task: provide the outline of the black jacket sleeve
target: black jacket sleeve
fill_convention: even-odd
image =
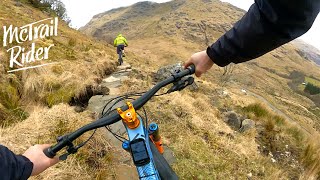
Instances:
[[[232,63],[241,63],[258,57],[292,40],[302,35],[310,29],[320,9],[320,0],[255,0],[255,2],[241,20],[236,23],[232,29],[227,32],[221,37],[211,46],[207,48],[207,54],[217,65],[222,67]]]
[[[7,148],[1,145],[0,146],[0,179],[5,180],[25,180],[29,178],[32,172],[33,167],[33,163],[28,159],[25,157],[21,155],[16,155]]]

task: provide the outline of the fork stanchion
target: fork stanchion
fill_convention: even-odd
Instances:
[[[163,154],[164,150],[162,143],[162,140],[160,134],[158,125],[155,123],[151,123],[149,126],[149,135],[151,140],[161,154]]]

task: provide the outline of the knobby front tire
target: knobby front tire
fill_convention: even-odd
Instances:
[[[159,152],[153,143],[150,142],[150,149],[151,149],[154,160],[154,161],[156,168],[158,171],[161,178],[161,179],[166,180],[176,180],[180,179],[178,177],[166,160]]]

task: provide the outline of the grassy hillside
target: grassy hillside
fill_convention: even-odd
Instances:
[[[305,179],[318,176],[320,168],[316,162],[319,157],[310,155],[310,148],[316,154],[318,143],[312,139],[319,135],[319,118],[316,105],[310,97],[301,95],[289,86],[292,81],[291,74],[296,71],[308,77],[320,78],[319,67],[313,62],[306,59],[299,52],[299,48],[293,44],[289,43],[253,61],[237,65],[230,66],[232,73],[223,76],[224,69],[214,67],[199,80],[199,92],[183,93],[175,96],[157,100],[150,107],[150,111],[154,112],[155,117],[166,130],[165,135],[169,145],[173,147],[178,157],[178,161],[175,167],[179,175],[185,179],[195,178],[202,179],[213,177],[220,179],[227,177],[244,179],[251,171],[254,179]],[[120,8],[96,15],[81,31],[98,39],[111,43],[113,38],[120,32],[128,38],[129,42],[129,57],[128,61],[137,69],[137,89],[131,86],[123,90],[144,90],[153,84],[150,77],[161,66],[187,60],[193,53],[205,49],[208,44],[212,43],[231,27],[245,12],[229,4],[214,0],[208,1],[175,0],[167,3],[159,4],[147,2],[139,3],[129,7]],[[258,125],[256,131],[243,136],[235,133],[222,122],[220,109],[240,109],[251,106],[255,102],[264,104],[262,109],[269,109],[267,114],[272,114],[270,105],[281,111],[286,115],[284,124],[277,124],[273,115],[258,117],[252,112],[248,114],[240,110],[243,114],[253,118]],[[289,151],[293,154],[296,164],[289,166],[287,160],[279,158],[277,163],[271,163],[269,154],[263,156],[258,148],[263,146],[270,147],[269,151],[274,155],[278,151],[284,153]],[[245,89],[262,97],[264,101],[256,96],[241,93],[241,89]],[[176,114],[176,108],[180,108],[187,114],[182,117]],[[226,97],[221,96],[222,91],[229,92]],[[285,143],[293,149],[285,151]],[[183,127],[185,131],[180,134],[179,127]],[[230,139],[228,134],[236,137]],[[281,140],[281,144],[273,143]],[[170,106],[165,104],[170,101]],[[154,107],[162,107],[160,110]],[[226,134],[226,137],[218,134]],[[179,122],[179,126],[174,125]],[[187,142],[183,137],[187,137]],[[186,170],[186,166],[191,168]]]
[[[24,43],[20,45],[28,50],[32,42],[36,42],[37,46],[45,46],[49,44],[54,44],[49,53],[49,59],[44,62],[37,61],[33,65],[40,65],[41,63],[56,62],[56,64],[18,72],[8,73],[9,67],[9,55],[6,50],[16,45],[16,41],[8,47],[3,47],[2,43],[3,35],[3,28],[0,29],[1,44],[0,57],[0,140],[1,144],[6,146],[16,153],[23,153],[29,146],[39,143],[54,143],[57,136],[62,135],[80,126],[93,120],[96,117],[89,112],[78,114],[68,104],[73,100],[79,98],[88,98],[87,92],[95,89],[97,84],[101,82],[102,78],[113,72],[116,67],[116,60],[113,48],[105,43],[97,41],[79,32],[68,27],[64,22],[59,20],[58,32],[58,36]],[[110,166],[113,162],[112,155],[112,149],[105,140],[103,135],[98,133],[95,140],[91,142],[87,149],[85,148],[76,156],[72,157],[69,161],[61,163],[35,179],[68,179],[72,178],[79,179],[91,179],[91,173],[99,174],[103,177],[106,173],[110,175],[116,166]],[[51,17],[48,13],[43,12],[27,3],[27,1],[3,0],[0,3],[0,22],[1,26],[8,26],[13,25],[18,27]],[[97,167],[102,169],[102,165],[104,170],[97,171]],[[89,136],[83,136],[83,140]],[[100,155],[95,154],[100,152]]]
[[[34,63],[34,65],[50,62],[56,62],[56,64],[46,67],[11,73],[6,73],[9,69],[9,53],[5,52],[16,43],[14,43],[7,47],[1,48],[0,59],[1,57],[0,74],[1,78],[0,87],[0,97],[1,109],[0,114],[6,114],[7,111],[15,111],[21,107],[25,106],[29,106],[33,104],[42,104],[50,107],[61,102],[68,103],[72,97],[76,97],[86,93],[86,89],[90,86],[94,87],[106,74],[110,74],[115,67],[113,49],[102,43],[96,42],[84,35],[68,27],[63,21],[59,21],[58,36],[24,43],[21,45],[28,49],[32,42],[36,42],[38,46],[44,46],[50,44],[56,45],[49,51],[49,60],[43,62],[39,61]],[[38,21],[50,17],[27,4],[15,2],[10,0],[1,1],[0,11],[2,15],[0,21],[1,25],[6,26],[13,25],[18,27]],[[0,33],[3,39],[3,28]]]
[[[318,137],[319,112],[312,101],[291,89],[288,84],[293,80],[290,76],[294,70],[307,77],[320,78],[319,69],[311,62],[301,57],[294,45],[288,44],[252,62],[231,67],[232,73],[223,76],[223,69],[215,67],[200,79],[196,79],[199,87],[197,91],[187,90],[152,99],[146,106],[150,120],[159,123],[165,144],[172,149],[177,159],[173,167],[181,179],[317,179],[320,175],[320,157]],[[17,153],[22,153],[31,145],[39,143],[54,143],[56,137],[67,133],[95,119],[97,115],[89,111],[76,113],[71,105],[75,99],[88,98],[89,94],[103,78],[115,69],[117,59],[112,46],[108,45],[120,31],[128,37],[129,45],[126,59],[133,67],[132,75],[120,89],[122,93],[145,91],[154,84],[153,76],[157,69],[164,65],[187,60],[193,53],[206,48],[207,44],[213,42],[237,21],[245,12],[228,4],[209,0],[178,0],[162,4],[144,2],[128,7],[116,9],[95,16],[89,24],[81,29],[86,35],[72,29],[59,20],[59,36],[36,41],[38,45],[55,44],[50,52],[48,61],[58,63],[53,65],[35,69],[8,74],[8,55],[5,47],[0,49],[0,118],[2,126],[0,130],[0,142]],[[120,161],[120,157],[130,157],[125,151],[120,151],[107,141],[102,130],[83,148],[75,155],[49,169],[40,175],[30,179],[122,179],[119,170],[128,169],[128,173],[135,172],[131,160],[128,164]],[[11,0],[0,1],[0,24],[20,26],[50,17],[49,15],[27,4]],[[223,120],[223,111],[233,110],[243,117],[252,119],[256,124],[256,128],[244,133],[232,130]],[[277,114],[270,104],[285,113],[289,118]],[[240,89],[246,89],[257,95],[244,94]],[[86,140],[91,134],[87,133],[77,143]],[[22,45],[28,47],[33,42],[29,42]],[[264,96],[264,101],[256,95]],[[1,38],[4,30],[0,29]],[[98,39],[93,39],[88,36],[93,36]]]
[[[213,42],[218,38],[238,20],[245,12],[233,6],[219,1],[193,1],[177,0],[162,4],[146,2],[123,8],[115,9],[95,16],[85,27],[81,28],[82,31],[97,38],[108,42],[115,37],[118,32],[122,32],[129,40],[129,51],[143,56],[146,60],[141,62],[147,64],[151,71],[155,71],[159,67],[163,65],[179,61],[185,61],[195,52],[205,49],[207,45]],[[256,60],[234,66],[232,75],[226,76],[222,76],[223,69],[215,67],[201,79],[203,80],[217,83],[221,85],[234,86],[237,88],[245,88],[262,95],[282,110],[291,115],[298,121],[307,122],[312,124],[314,120],[304,116],[305,112],[299,111],[292,111],[286,102],[294,102],[289,105],[299,104],[308,109],[316,106],[311,100],[296,93],[288,86],[292,81],[290,74],[297,72],[304,74],[305,76],[319,78],[320,74],[319,67],[312,62],[305,59],[299,53],[299,49],[290,43],[279,48],[261,57]],[[288,101],[282,102],[275,96],[280,96]]]

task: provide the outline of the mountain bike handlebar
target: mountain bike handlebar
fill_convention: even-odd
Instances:
[[[64,148],[64,147],[72,145],[72,142],[86,132],[95,129],[109,125],[115,123],[121,119],[120,115],[115,111],[109,115],[105,117],[103,117],[96,121],[86,125],[75,131],[60,138],[58,138],[58,143],[48,148],[43,151],[46,156],[50,158],[51,158],[55,157],[57,152]],[[132,103],[134,108],[137,110],[139,109],[153,97],[157,92],[159,90],[169,84],[175,82],[179,80],[183,77],[189,75],[191,75],[195,73],[195,67],[196,66],[192,65],[186,69],[176,74],[172,74],[172,76],[162,81],[157,84],[143,95]],[[128,109],[127,104],[120,108],[124,111]]]

